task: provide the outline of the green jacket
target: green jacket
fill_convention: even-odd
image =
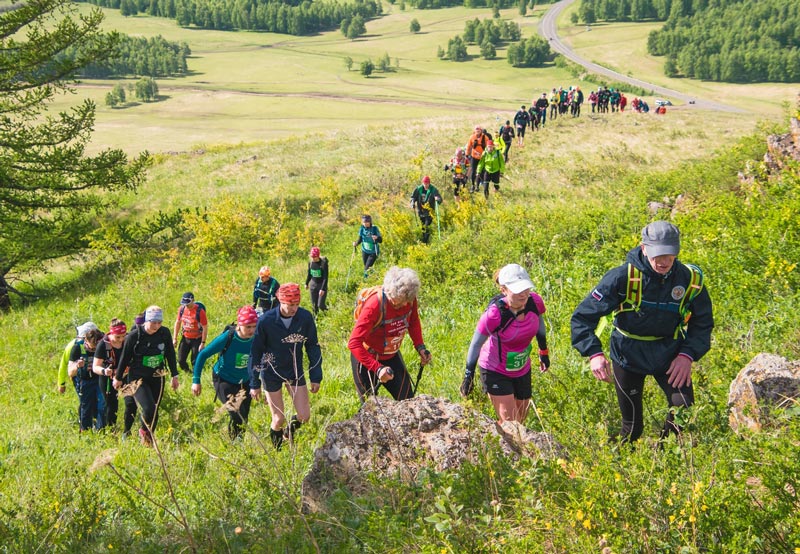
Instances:
[[[496,148],[489,152],[488,150],[483,153],[479,162],[477,170],[481,172],[485,169],[489,173],[503,172],[505,168],[505,164],[502,152]]]

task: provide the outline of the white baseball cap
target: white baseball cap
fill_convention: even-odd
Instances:
[[[535,288],[526,270],[518,264],[508,264],[501,269],[498,276],[498,280],[499,284],[509,289],[512,293],[517,294],[530,289]]]

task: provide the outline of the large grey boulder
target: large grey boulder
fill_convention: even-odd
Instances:
[[[315,451],[312,468],[304,480],[302,489],[304,510],[319,511],[326,497],[336,490],[344,489],[353,494],[361,494],[369,490],[368,473],[384,476],[395,476],[413,482],[421,468],[430,468],[437,471],[458,469],[464,461],[477,461],[478,454],[494,443],[509,457],[524,456],[534,458],[563,456],[564,449],[549,434],[531,431],[519,424],[507,422],[501,427],[492,419],[481,413],[445,399],[423,395],[401,402],[379,397],[369,399],[357,414],[349,419],[328,426],[325,443]]]
[[[734,431],[748,429],[759,432],[766,421],[767,414],[761,408],[765,406],[788,407],[800,397],[800,361],[789,362],[785,358],[771,354],[759,353],[739,373],[730,386],[728,400],[730,425]]]

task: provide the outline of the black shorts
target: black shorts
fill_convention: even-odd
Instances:
[[[524,137],[526,128],[526,126],[518,125],[517,124],[516,130],[517,136],[520,137]]]
[[[273,372],[268,375],[262,374],[262,387],[268,392],[275,392],[280,391],[282,386],[285,384],[291,386],[306,386],[305,374],[301,375],[298,379],[290,379],[286,380],[281,378]]]
[[[480,367],[480,374],[483,392],[493,396],[513,395],[516,400],[525,400],[530,399],[532,395],[531,376],[531,370],[521,376],[512,378],[494,371],[490,371]]]
[[[484,181],[487,182],[491,182],[495,184],[499,184],[500,180],[500,171],[492,173],[484,172]]]

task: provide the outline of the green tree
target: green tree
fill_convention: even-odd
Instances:
[[[353,60],[350,56],[346,56],[344,59],[344,64],[348,72],[350,71],[353,65]]]
[[[440,44],[437,48],[437,58],[442,59],[444,58],[445,54],[445,52],[441,45]]]
[[[465,61],[468,57],[466,44],[461,37],[457,36],[448,41],[447,56],[451,61]]]
[[[105,104],[110,107],[116,107],[119,103],[118,98],[113,94],[114,93],[110,91],[106,94],[105,99]]]
[[[390,71],[391,67],[391,60],[387,52],[380,58],[379,58],[377,66],[380,71],[384,73]]]
[[[480,48],[481,56],[485,59],[494,59],[496,56],[496,50],[493,44],[487,40],[481,44]]]
[[[362,35],[366,34],[366,29],[365,25],[364,20],[360,15],[355,15],[351,20],[347,30],[346,37],[352,40]]]
[[[95,104],[89,100],[57,114],[46,114],[45,110],[56,94],[69,91],[75,72],[87,64],[109,56],[117,36],[101,32],[102,13],[96,9],[78,18],[73,4],[67,0],[30,0],[19,4],[18,8],[0,13],[0,49],[3,61],[0,68],[0,176],[0,310],[8,310],[11,304],[10,294],[26,295],[13,285],[27,270],[41,271],[43,262],[80,253],[88,247],[87,236],[97,224],[97,218],[106,213],[115,191],[136,188],[143,177],[148,158],[145,152],[130,162],[123,150],[107,149],[93,156],[84,153],[95,122]],[[75,55],[61,58],[60,53],[75,47]]]
[[[374,70],[374,63],[369,59],[361,63],[360,68],[360,73],[366,77],[370,76]]]
[[[519,8],[518,8],[520,16],[525,17],[527,14],[527,4],[528,0],[520,0],[519,3]]]
[[[411,33],[415,33],[415,34],[419,32],[421,28],[419,21],[415,18],[410,22],[410,24],[409,29]]]
[[[135,93],[136,97],[145,102],[150,102],[158,98],[158,88],[155,80],[150,77],[144,77],[138,81],[135,86]]]
[[[117,98],[119,104],[124,104],[126,101],[126,95],[124,87],[121,83],[116,83],[112,90],[112,94]]]

